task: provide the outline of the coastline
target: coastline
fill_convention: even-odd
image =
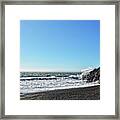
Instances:
[[[100,85],[96,85],[98,86],[87,87],[81,88],[74,88],[64,89],[54,90],[42,92],[30,93],[29,93],[22,95],[21,93],[20,98],[20,100],[100,100]]]

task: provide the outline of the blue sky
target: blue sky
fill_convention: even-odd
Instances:
[[[91,67],[96,67],[100,66],[100,21],[98,20],[21,20],[20,23],[20,68],[23,69],[32,70],[36,70],[45,71],[43,70],[50,71],[80,71],[80,69]]]

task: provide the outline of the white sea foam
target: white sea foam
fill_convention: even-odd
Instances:
[[[52,75],[48,77],[47,76],[43,77],[45,76],[37,77],[21,77],[20,80],[20,93],[23,94],[36,92],[40,92],[53,90],[64,89],[75,88],[88,87],[93,86],[100,85],[99,82],[99,80],[94,81],[94,80],[90,82],[87,79],[83,80],[82,81],[82,76],[89,74],[89,72],[93,70],[93,68],[88,68],[90,69],[83,69],[81,74],[75,74],[77,75],[72,74],[67,77],[57,77]]]
[[[22,94],[35,92],[39,92],[52,90],[65,89],[73,88],[86,87],[99,85],[99,82],[98,81],[94,82],[86,83],[86,80],[84,80],[76,79],[78,80],[70,78],[65,79],[64,77],[60,78],[59,78],[55,80],[54,79],[52,80],[30,80],[30,77],[29,80],[20,81],[20,91]],[[24,78],[27,79],[29,78]]]

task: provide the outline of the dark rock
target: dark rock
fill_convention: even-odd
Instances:
[[[87,82],[93,82],[94,80],[94,82],[99,80],[100,83],[100,67],[98,68],[96,70],[96,68],[88,73],[87,75],[83,75],[82,78],[83,80],[87,80]]]

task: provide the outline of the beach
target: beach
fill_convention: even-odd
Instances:
[[[54,90],[42,92],[38,92],[23,94],[20,95],[20,100],[100,100],[100,85],[98,85],[96,86],[86,87],[74,88]]]

